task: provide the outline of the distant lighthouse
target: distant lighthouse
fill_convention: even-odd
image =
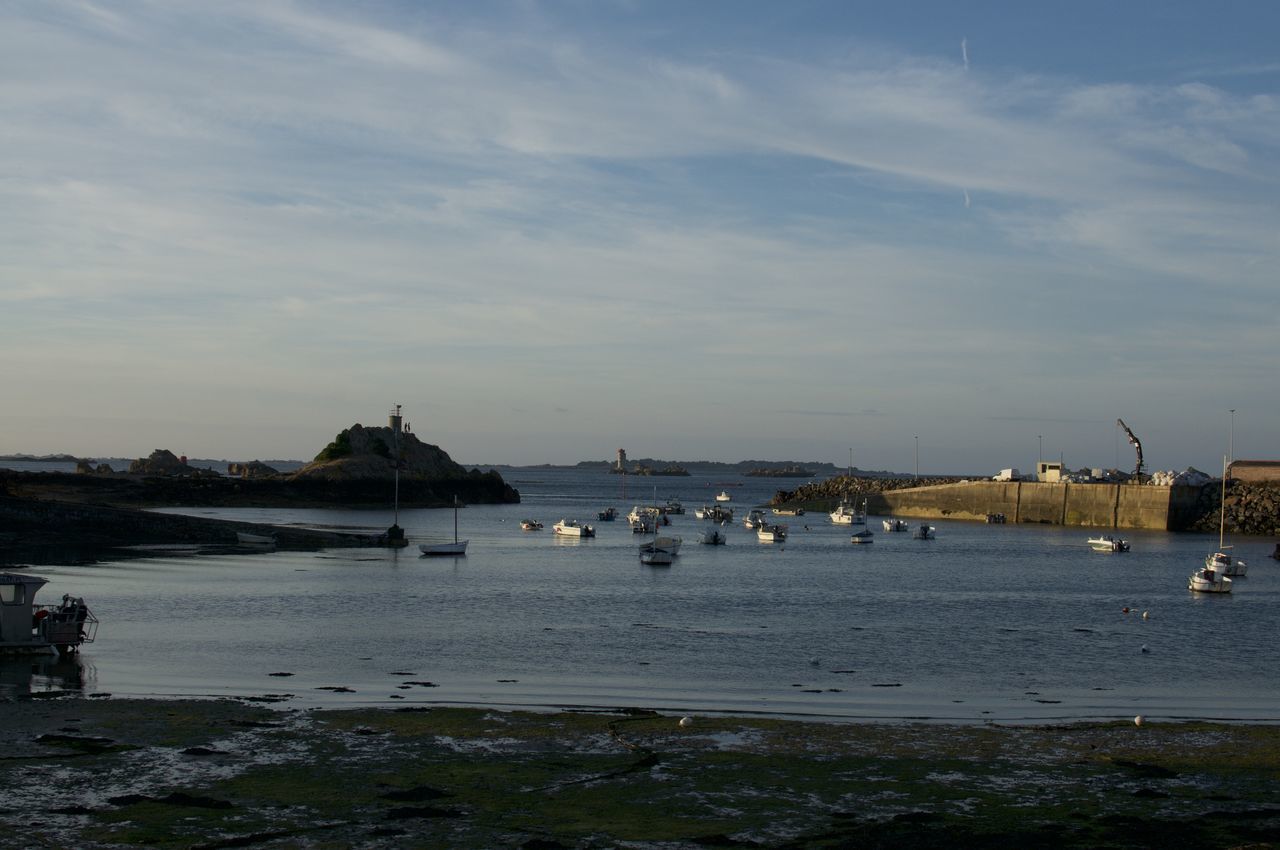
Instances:
[[[626,470],[627,460],[625,449],[619,448],[617,451],[616,471],[625,473]]]

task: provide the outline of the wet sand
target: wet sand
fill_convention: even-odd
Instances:
[[[1015,727],[890,723],[812,723],[773,719],[696,716],[683,726],[678,717],[637,710],[612,713],[542,713],[450,708],[296,710],[241,700],[145,700],[51,696],[0,703],[7,744],[0,762],[0,823],[28,847],[381,847],[664,848],[745,847],[1138,847],[1269,846],[1280,841],[1280,727],[1267,725],[1113,723]]]

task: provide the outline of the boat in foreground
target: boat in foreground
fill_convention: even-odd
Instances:
[[[1103,535],[1093,538],[1089,538],[1088,542],[1092,549],[1096,551],[1107,552],[1128,552],[1130,548],[1128,541],[1107,535]]]
[[[69,654],[77,651],[82,644],[94,642],[98,621],[82,599],[64,595],[60,604],[38,604],[34,602],[35,595],[49,581],[39,576],[19,573],[0,573],[0,654],[20,654],[47,653],[54,649],[61,654]]]
[[[699,542],[703,544],[712,545],[724,545],[727,541],[726,535],[717,528],[708,528],[699,533]]]
[[[594,528],[590,525],[581,525],[577,520],[569,519],[563,519],[553,525],[553,530],[554,534],[567,537],[586,538],[595,536]]]
[[[1230,593],[1232,588],[1232,579],[1207,566],[1195,571],[1188,579],[1188,590],[1205,593]]]
[[[456,494],[453,501],[454,513],[454,538],[452,542],[447,541],[423,543],[418,548],[423,556],[465,556],[469,540],[458,540],[458,512],[459,504]]]
[[[766,524],[757,529],[757,537],[760,542],[785,542],[789,528],[786,525],[778,524]]]

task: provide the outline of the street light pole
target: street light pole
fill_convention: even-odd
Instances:
[[[915,443],[915,479],[918,480],[919,476],[919,463],[918,440],[918,435],[914,437]]]
[[[1043,461],[1042,435],[1038,435],[1038,463]]]

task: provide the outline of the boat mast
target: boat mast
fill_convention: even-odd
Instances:
[[[393,438],[394,478],[393,525],[398,526],[398,474],[401,462],[399,442],[402,421],[400,404],[396,404],[388,419]]]
[[[1224,457],[1222,483],[1221,487],[1220,510],[1220,524],[1219,551],[1224,548],[1225,505],[1225,496],[1227,472],[1227,459],[1225,455]]]

